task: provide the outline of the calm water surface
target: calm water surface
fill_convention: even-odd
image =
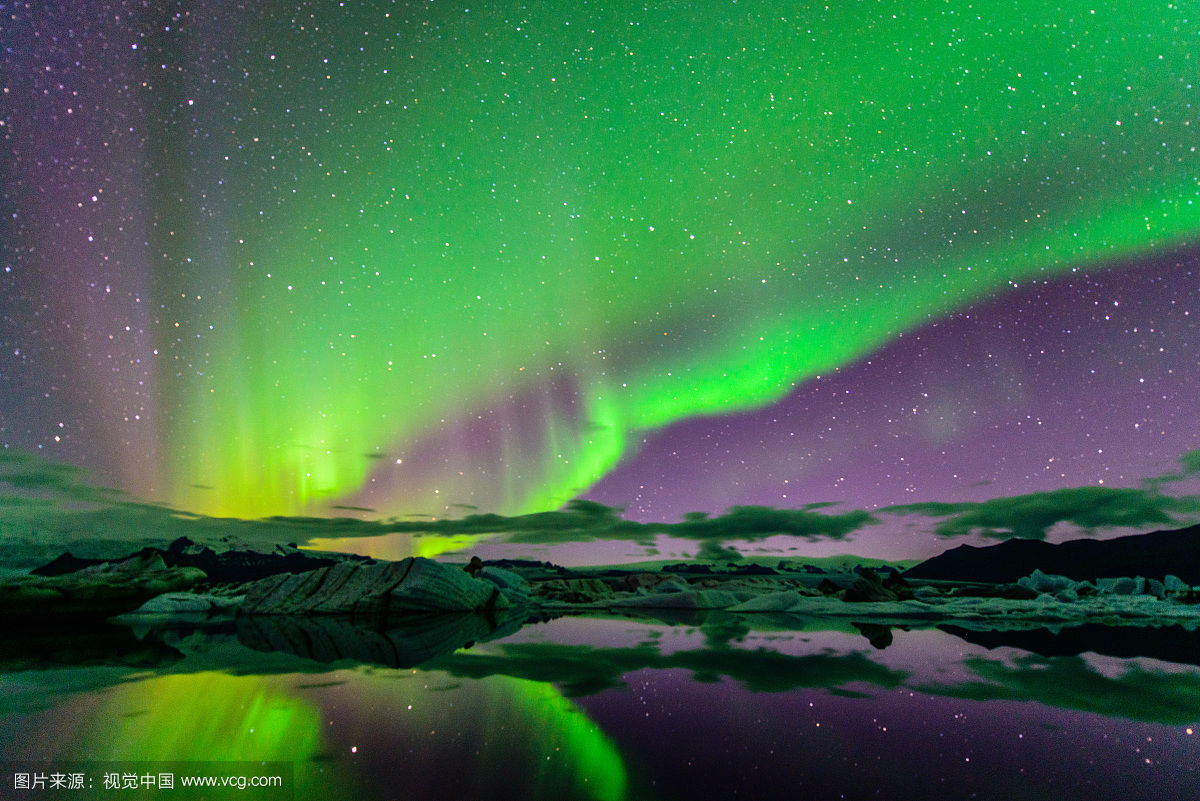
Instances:
[[[1012,633],[896,628],[784,617],[714,614],[674,620],[566,618],[493,630],[479,617],[443,618],[382,627],[331,621],[242,621],[213,626],[103,625],[73,632],[11,634],[1,676],[0,757],[7,764],[0,798],[131,798],[514,799],[939,799],[1200,799],[1200,639],[1183,629],[1090,629]],[[102,775],[180,773],[187,768],[280,769],[289,785],[282,790],[207,791],[189,796],[180,788],[104,789]],[[85,773],[91,790],[17,790],[13,774]]]

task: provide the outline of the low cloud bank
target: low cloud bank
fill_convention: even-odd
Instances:
[[[873,513],[862,510],[831,512],[829,503],[815,503],[796,509],[738,505],[717,516],[697,511],[674,523],[643,523],[622,518],[623,509],[585,500],[573,500],[560,510],[512,516],[475,512],[473,507],[462,507],[471,512],[459,518],[365,520],[348,517],[276,517],[254,520],[205,517],[130,499],[119,491],[87,485],[85,471],[22,453],[0,452],[0,541],[12,548],[34,550],[88,542],[130,545],[161,543],[182,536],[213,545],[228,543],[255,546],[401,534],[448,537],[487,537],[503,543],[548,545],[619,540],[650,547],[660,535],[695,542],[702,558],[738,559],[729,543],[761,541],[778,535],[809,540],[846,540],[862,528],[882,522],[881,515],[914,515],[933,519],[932,534],[945,538],[970,536],[1042,539],[1059,523],[1069,523],[1088,533],[1101,529],[1185,525],[1200,513],[1200,495],[1164,495],[1162,488],[1200,477],[1200,449],[1182,454],[1178,469],[1146,480],[1136,488],[1074,487],[973,502],[927,502],[890,506]]]

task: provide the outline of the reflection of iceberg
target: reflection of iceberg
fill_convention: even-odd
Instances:
[[[153,637],[138,638],[128,627],[105,622],[92,622],[86,625],[71,625],[49,626],[42,628],[18,627],[7,630],[4,637],[5,648],[0,660],[0,671],[9,672],[43,669],[67,665],[76,666],[94,665],[117,666],[143,669],[162,667],[179,661],[184,655]]]
[[[498,627],[485,616],[469,613],[406,615],[386,622],[380,621],[369,622],[336,617],[268,616],[246,616],[237,618],[238,641],[254,650],[285,652],[321,662],[344,660],[391,667],[412,667],[480,640],[502,636],[515,631],[524,620],[520,617],[510,618]]]
[[[325,668],[274,652],[258,655],[231,641],[228,625],[153,630],[156,640],[165,634],[185,655],[163,675],[131,675],[130,671],[91,666],[0,677],[0,692],[10,699],[33,679],[39,682],[19,715],[0,715],[0,735],[5,759],[136,761],[141,762],[285,761],[295,763],[295,798],[343,799],[394,798],[397,785],[405,787],[405,798],[587,799],[618,801],[627,797],[627,770],[615,743],[596,723],[552,686],[501,676],[478,682],[451,681],[442,673],[415,670],[357,669],[349,662]],[[515,622],[491,630],[480,615],[406,616],[411,627],[374,629],[334,618],[311,621],[283,617],[237,622],[273,625],[272,637],[289,636],[292,646],[311,636],[314,649],[322,641],[380,656],[380,641],[414,662],[425,658],[418,649],[444,646],[421,640],[451,627],[463,638],[482,623],[482,636],[508,634]],[[275,675],[228,675],[247,668],[270,671]],[[421,759],[396,759],[418,743]],[[313,649],[304,659],[323,658],[330,653]],[[450,736],[433,737],[434,729]]]
[[[7,758],[153,760],[295,760],[296,798],[393,798],[401,786],[406,798],[600,799],[733,796],[717,769],[690,796],[664,783],[663,760],[681,755],[714,765],[728,753],[724,730],[739,736],[753,718],[756,742],[770,742],[780,756],[763,762],[770,780],[758,797],[770,797],[797,764],[818,765],[822,748],[846,748],[868,758],[893,753],[894,741],[872,725],[875,703],[891,718],[901,709],[967,710],[982,732],[997,724],[1016,734],[1031,720],[1095,722],[1095,715],[1168,724],[1193,723],[1200,706],[1200,668],[1089,655],[1042,657],[1007,648],[991,652],[935,628],[915,630],[789,616],[693,612],[688,625],[647,624],[642,618],[555,618],[516,632],[517,618],[492,629],[484,616],[469,614],[408,616],[370,623],[343,618],[249,617],[196,627],[148,623],[144,638],[173,646],[183,657],[158,676],[108,666],[34,671],[3,677],[5,698],[28,698],[18,713],[0,717],[0,740],[10,743]],[[846,740],[855,719],[876,735]],[[995,715],[996,701],[1011,702],[1012,718]],[[838,726],[796,726],[826,716]],[[881,645],[890,634],[895,641],[881,652],[866,643]]]
[[[938,628],[915,631],[858,623],[845,627],[869,639],[876,649],[895,636],[885,652],[854,645],[855,638],[822,641],[813,636],[825,623],[777,614],[771,622],[783,626],[760,633],[749,626],[762,620],[758,616],[709,615],[704,625],[692,632],[706,647],[681,647],[678,639],[671,648],[626,628],[623,637],[630,644],[615,648],[611,643],[622,640],[621,627],[628,627],[634,621],[608,620],[611,627],[598,637],[571,644],[538,639],[499,642],[477,650],[435,657],[426,666],[461,678],[485,679],[496,675],[553,683],[569,697],[581,697],[624,686],[629,674],[647,670],[684,670],[703,683],[728,678],[755,692],[785,693],[804,688],[821,688],[840,695],[869,687],[885,690],[903,687],[935,696],[977,699],[1012,699],[1110,716],[1169,724],[1194,721],[1200,707],[1200,674],[1188,669],[1156,668],[1153,662],[1122,662],[1119,676],[1093,670],[1089,662],[1079,656],[1048,659],[1006,650],[993,655],[968,646]],[[1191,635],[1181,630],[1173,634],[1138,628],[1116,629],[1134,650],[1130,653],[1153,657],[1157,636]],[[1137,648],[1138,635],[1151,635],[1145,647]],[[788,623],[802,638],[786,638]],[[780,648],[800,646],[801,653],[785,653]],[[944,659],[931,662],[931,655],[940,654]]]

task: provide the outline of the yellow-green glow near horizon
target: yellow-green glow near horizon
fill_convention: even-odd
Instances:
[[[1099,8],[1075,2],[1014,12],[998,1],[958,9],[940,2],[835,6],[549,8],[525,16],[489,10],[340,11],[261,36],[262,65],[243,93],[219,98],[240,107],[243,123],[220,147],[237,146],[237,171],[217,153],[197,155],[197,173],[221,179],[231,237],[192,251],[164,235],[164,253],[193,259],[208,279],[163,268],[168,308],[182,326],[159,346],[172,368],[160,429],[166,451],[161,492],[178,505],[208,513],[247,516],[326,510],[341,499],[361,497],[381,514],[442,513],[455,501],[508,513],[558,507],[612,469],[642,433],[685,418],[754,408],[778,400],[799,382],[860,357],[898,334],[1010,285],[1179,244],[1200,231],[1192,81],[1197,69],[1185,9],[1124,2]],[[410,456],[440,437],[455,439],[449,454],[413,465]],[[188,244],[212,236],[184,215]],[[199,103],[216,103],[217,95],[198,82]]]
[[[306,550],[358,554],[384,560],[397,561],[413,556],[417,557],[432,558],[445,553],[464,550],[478,543],[481,537],[473,535],[432,535],[415,536],[411,534],[398,533],[375,537],[313,538],[302,547]]]

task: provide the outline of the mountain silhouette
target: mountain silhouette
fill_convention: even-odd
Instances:
[[[1079,539],[1053,544],[1038,540],[1012,539],[992,546],[980,547],[965,545],[952,549],[912,567],[904,574],[906,578],[991,582],[996,583],[1012,582],[1039,569],[1046,573],[1066,576],[1078,581],[1107,577],[1142,576],[1160,579],[1170,573],[1193,585],[1200,583],[1200,524],[1182,529],[1160,531],[1105,540]]]

